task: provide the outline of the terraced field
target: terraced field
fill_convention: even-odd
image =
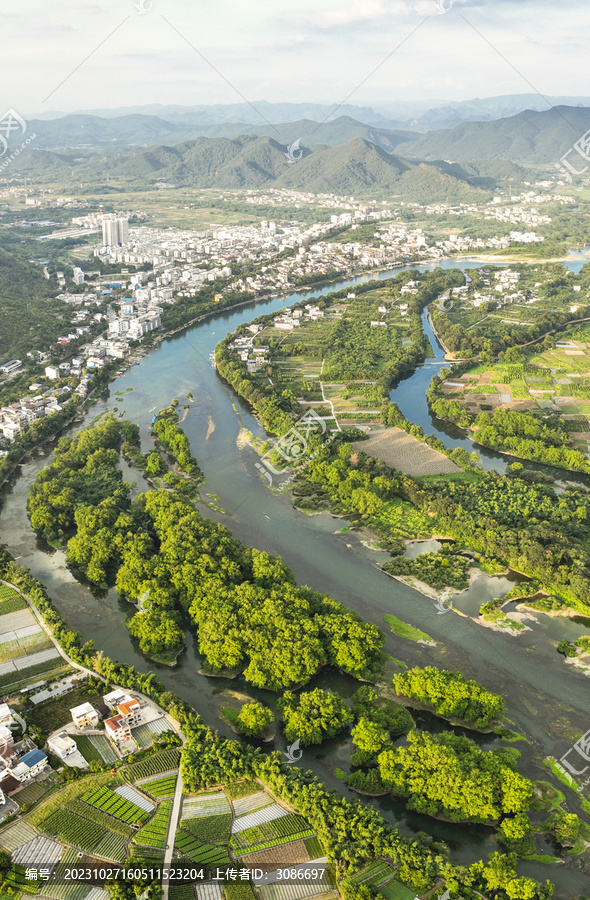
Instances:
[[[137,804],[121,796],[108,788],[103,786],[82,794],[80,799],[89,804],[128,824],[140,825],[148,820],[148,814],[145,810],[140,808]]]
[[[182,831],[177,831],[175,842],[175,848],[179,850],[182,854],[193,862],[213,867],[228,865],[232,864],[226,848],[222,848],[199,841],[190,835]]]
[[[174,794],[177,775],[169,775],[162,778],[156,778],[142,783],[141,787],[143,791],[158,799],[172,797]]]
[[[178,769],[180,762],[180,752],[175,749],[169,749],[157,753],[127,767],[125,771],[125,776],[128,781],[135,782],[150,776],[173,771]]]
[[[293,813],[290,813],[281,817],[244,830],[232,835],[232,844],[234,848],[234,855],[241,856],[247,853],[270,848],[289,841],[301,839],[313,836],[315,832],[310,828],[309,824],[303,817]]]
[[[136,844],[163,849],[165,848],[172,803],[170,800],[166,800],[161,803],[151,821],[137,832],[134,839]]]

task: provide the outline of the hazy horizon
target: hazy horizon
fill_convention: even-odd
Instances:
[[[344,103],[375,108],[390,104],[415,104],[449,103],[514,94],[583,97],[590,94],[586,73],[585,25],[590,24],[590,9],[580,4],[498,0],[344,0],[325,0],[319,11],[310,0],[301,0],[280,13],[256,0],[246,0],[237,9],[222,0],[213,7],[187,9],[179,0],[106,0],[81,6],[76,0],[64,0],[57,11],[40,0],[30,0],[25,7],[9,0],[0,13],[3,28],[5,67],[12,74],[2,102],[25,116],[161,104],[185,106],[266,102],[337,104]]]

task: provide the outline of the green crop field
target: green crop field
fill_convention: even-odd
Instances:
[[[27,601],[23,598],[11,588],[4,585],[0,585],[0,616],[23,609],[28,607]]]
[[[311,859],[315,859],[323,857],[325,853],[321,845],[317,836],[315,836],[304,840],[304,842]]]
[[[14,891],[21,891],[30,894],[36,894],[41,883],[40,880],[30,880],[25,877],[26,871],[24,867],[13,864],[5,876],[3,886],[6,893],[8,888]]]
[[[134,843],[156,848],[165,848],[172,803],[170,800],[166,800],[161,803],[151,821],[137,832],[134,838]]]
[[[174,749],[161,751],[138,762],[130,765],[125,769],[124,773],[127,780],[135,782],[139,779],[178,769],[180,761],[180,754],[178,750]]]
[[[223,814],[205,817],[197,817],[181,820],[181,828],[187,831],[196,838],[205,842],[222,843],[228,843],[230,835],[232,818],[232,814]]]
[[[174,847],[193,862],[214,867],[227,865],[231,865],[231,861],[228,855],[226,848],[222,848],[201,842],[192,836],[181,831],[177,831]]]
[[[281,817],[244,830],[232,836],[232,842],[236,849],[236,855],[242,855],[247,852],[269,848],[288,841],[313,836],[315,832],[304,818],[294,813]]]
[[[237,799],[255,793],[262,791],[261,785],[257,781],[251,780],[246,780],[225,786],[225,792],[230,799]]]
[[[135,804],[105,787],[99,787],[82,795],[80,799],[92,806],[93,806],[126,823],[131,824],[138,825],[146,822],[149,817],[147,813]]]
[[[80,752],[87,762],[96,761],[103,763],[102,756],[94,745],[86,735],[74,735],[74,739]]]
[[[58,836],[62,840],[87,852],[91,852],[107,833],[105,829],[99,825],[63,809],[58,809],[49,816],[42,824],[41,829],[49,834]]]
[[[171,797],[174,795],[177,775],[170,775],[162,778],[157,778],[148,782],[142,783],[141,788],[144,792],[157,799]]]
[[[68,810],[74,814],[89,820],[106,829],[128,839],[135,833],[135,829],[131,826],[91,805],[85,803],[78,799],[74,798],[63,802],[63,808]]]
[[[126,858],[126,847],[127,841],[120,835],[111,833],[107,833],[96,846],[93,851],[94,855],[114,861],[123,863]]]
[[[171,884],[169,891],[169,896],[170,900],[194,900],[195,897],[194,886],[189,884]]]

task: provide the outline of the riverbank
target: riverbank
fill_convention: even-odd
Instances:
[[[208,489],[219,496],[228,516],[207,515],[228,525],[234,535],[263,551],[282,556],[294,570],[298,583],[338,598],[365,619],[383,627],[383,616],[391,611],[431,632],[438,642],[434,648],[401,641],[387,632],[386,651],[412,665],[433,665],[460,668],[507,698],[511,716],[532,742],[530,755],[526,746],[522,761],[526,774],[537,777],[533,755],[547,755],[559,740],[566,750],[570,736],[559,723],[563,717],[563,697],[567,696],[572,729],[590,713],[587,683],[573,667],[566,669],[554,650],[554,633],[538,632],[535,645],[552,651],[547,657],[528,652],[500,633],[491,640],[468,620],[439,615],[431,603],[419,603],[420,595],[404,585],[385,578],[352,532],[344,541],[333,533],[340,524],[328,512],[310,517],[298,513],[282,493],[269,491],[254,465],[253,453],[240,453],[235,443],[240,427],[234,403],[246,427],[263,442],[266,438],[248,410],[220,380],[208,361],[216,340],[208,323],[189,332],[187,341],[172,338],[125,375],[125,383],[135,389],[126,399],[127,417],[141,425],[143,440],[149,441],[152,408],[167,407],[170,397],[191,389],[196,399],[185,425],[194,452],[206,472]],[[80,632],[108,654],[134,666],[137,673],[150,672],[189,703],[196,703],[205,722],[225,736],[236,737],[218,717],[216,691],[224,684],[218,677],[200,678],[198,650],[192,636],[176,671],[161,670],[149,664],[134,648],[122,623],[126,611],[113,592],[93,592],[73,580],[60,551],[47,556],[37,545],[23,510],[29,483],[46,460],[30,460],[6,497],[0,527],[13,552],[46,583],[56,606]],[[450,827],[406,810],[400,802],[387,797],[374,804],[408,838],[426,829],[437,841],[449,840]],[[344,797],[349,792],[333,773],[349,751],[345,738],[332,740],[319,754],[306,754],[306,768]],[[497,847],[486,829],[452,826],[453,855],[467,865]],[[584,890],[578,874],[569,867],[560,882],[559,896],[572,898]],[[332,672],[321,674],[313,685],[348,694],[349,682]],[[222,327],[232,330],[252,317],[247,308],[231,317],[221,315]],[[414,410],[421,396],[419,378],[408,384]],[[209,414],[214,416],[216,430],[208,442],[204,440]],[[286,743],[280,733],[271,748],[284,752]],[[275,697],[254,690],[255,695],[272,706]],[[528,875],[544,879],[543,871],[526,866]]]

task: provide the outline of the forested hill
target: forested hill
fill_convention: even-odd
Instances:
[[[363,195],[392,190],[397,196],[419,201],[474,202],[488,198],[491,187],[484,191],[467,171],[452,171],[444,164],[437,166],[407,161],[382,149],[363,137],[357,137],[341,146],[309,149],[302,140],[302,158],[289,165],[286,145],[266,136],[242,135],[234,139],[204,137],[173,146],[155,146],[110,156],[87,154],[83,157],[79,150],[55,152],[39,149],[21,155],[14,163],[15,172],[28,177],[48,178],[71,177],[72,173],[85,182],[103,182],[108,178],[125,180],[140,187],[160,182],[189,187],[229,189],[272,187],[308,191]]]
[[[499,158],[522,164],[537,164],[553,166],[590,127],[590,108],[583,108],[562,106],[544,111],[526,110],[516,115],[490,122],[472,122],[460,124],[451,129],[433,131],[410,143],[398,145],[396,152],[409,157],[426,161],[443,160],[462,162]]]
[[[27,351],[38,349],[46,349],[48,341],[54,341],[59,335],[64,326],[58,317],[63,313],[63,303],[51,297],[54,293],[42,273],[42,268],[0,247],[0,360],[11,358],[23,358]]]
[[[36,135],[35,146],[47,149],[86,147],[145,147],[160,143],[172,145],[202,137],[234,138],[244,134],[259,136],[267,135],[287,145],[299,138],[307,145],[339,146],[357,137],[362,137],[388,151],[392,151],[399,142],[414,140],[418,135],[410,131],[376,127],[357,120],[345,114],[329,122],[305,117],[274,124],[261,118],[255,123],[248,123],[244,117],[222,122],[210,122],[205,117],[175,121],[155,115],[134,114],[110,117],[82,114],[73,114],[52,120],[32,120],[28,125]]]

